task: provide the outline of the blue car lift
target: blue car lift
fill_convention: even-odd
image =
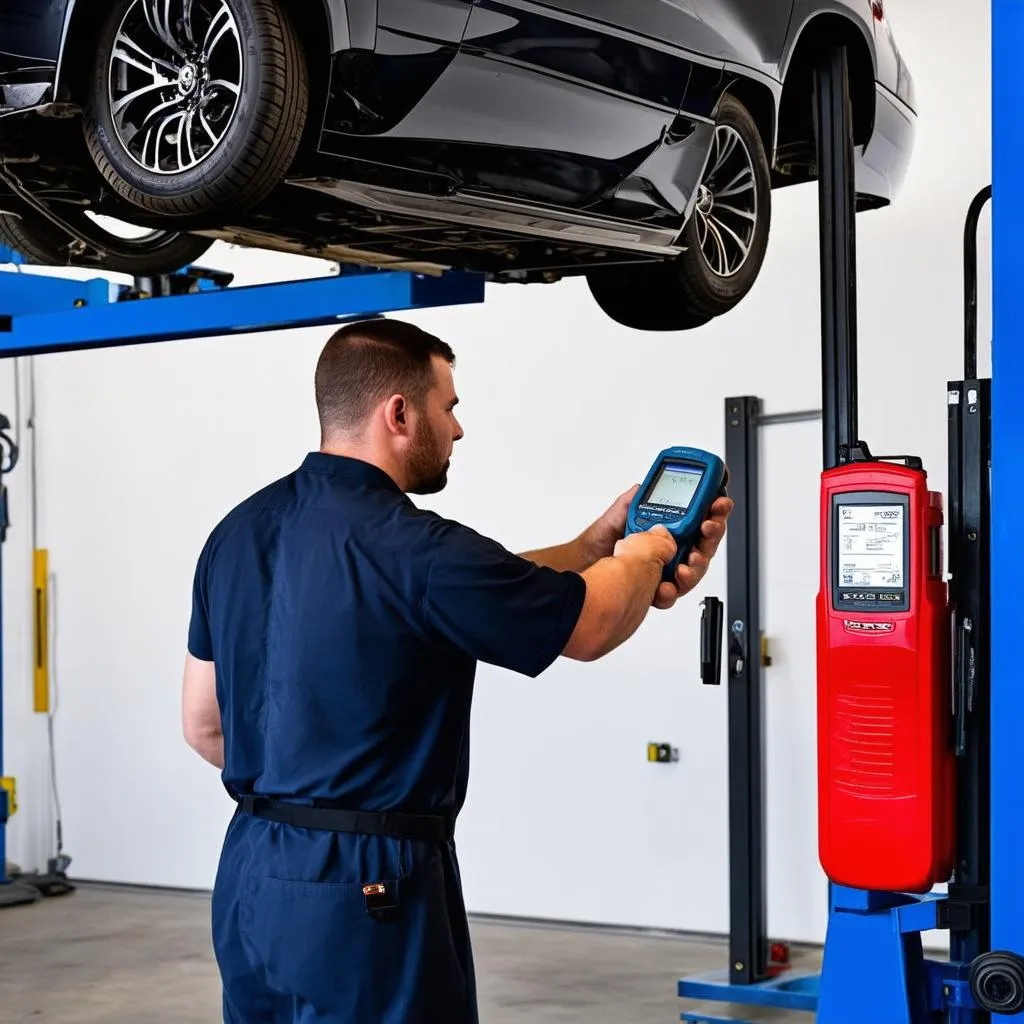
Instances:
[[[759,654],[730,637],[730,782],[731,918],[728,968],[678,980],[678,996],[703,1005],[680,1016],[692,1024],[740,1024],[724,1007],[748,1007],[751,1022],[762,1008],[810,1013],[822,1024],[988,1024],[993,1020],[1024,1020],[1024,799],[1019,779],[1021,734],[1024,729],[1024,670],[1020,658],[1020,576],[1024,568],[1024,531],[1014,510],[1024,498],[1024,418],[1020,411],[1024,382],[1024,263],[1024,196],[1018,173],[1024,162],[1024,81],[1015,66],[1024,45],[1024,5],[1018,0],[992,0],[993,180],[970,204],[965,231],[965,378],[949,382],[949,495],[947,511],[955,647],[954,712],[958,775],[957,866],[946,893],[915,894],[859,891],[830,885],[828,929],[820,972],[796,971],[766,938],[764,879],[762,737]],[[852,141],[845,54],[839,48],[822,56],[816,80],[821,252],[822,354],[824,469],[837,465],[841,447],[857,441],[856,265]],[[977,377],[977,228],[988,201],[993,201],[993,379]],[[727,426],[754,433],[761,413],[757,398],[727,401]],[[736,481],[751,507],[752,527],[738,516],[745,547],[735,558],[749,562],[756,536],[756,475]],[[942,959],[925,956],[920,934],[936,929],[949,930],[950,956]],[[758,621],[754,597],[736,605]],[[730,597],[734,556],[729,545]],[[729,610],[727,622],[745,619]]]
[[[338,276],[246,287],[230,287],[231,276],[192,267],[161,278],[137,279],[133,285],[115,285],[105,279],[79,281],[21,271],[21,256],[0,246],[0,266],[10,264],[13,270],[0,270],[0,358],[22,356],[311,327],[329,327],[394,312],[483,302],[485,284],[481,275],[452,272],[437,276],[387,270],[343,273]],[[10,879],[6,873],[5,826],[16,808],[14,779],[0,777],[0,908],[69,890],[59,860],[51,860],[47,874]],[[17,445],[7,432],[10,421],[0,415],[0,550],[8,527],[6,492],[2,479],[17,463]],[[2,663],[0,659],[0,776],[3,764]]]

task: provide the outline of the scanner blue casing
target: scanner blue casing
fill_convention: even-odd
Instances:
[[[645,531],[656,525],[665,526],[677,541],[677,556],[665,568],[663,580],[667,582],[674,578],[678,565],[686,561],[693,547],[699,538],[702,525],[713,502],[724,493],[728,479],[727,469],[720,457],[700,449],[677,446],[664,449],[655,460],[630,506],[627,517],[626,535]],[[670,514],[649,505],[646,500],[662,467],[665,462],[683,463],[703,469],[703,475],[684,515]]]

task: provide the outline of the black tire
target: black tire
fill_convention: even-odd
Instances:
[[[749,243],[749,250],[741,266],[735,272],[722,276],[713,268],[701,239],[701,216],[695,211],[682,234],[687,250],[676,263],[684,300],[693,308],[713,316],[719,316],[734,308],[749,292],[761,271],[769,239],[771,218],[771,185],[769,164],[759,130],[750,114],[742,103],[734,97],[727,95],[722,98],[716,118],[716,132],[735,132],[744,148],[753,172],[753,194],[756,201],[756,217]],[[702,183],[713,194],[729,183],[709,165]],[[730,227],[737,228],[735,215],[729,214],[722,217]],[[727,177],[730,172],[730,160],[725,165]],[[712,212],[722,204],[715,202],[711,208]]]
[[[670,262],[632,268],[600,270],[587,275],[591,291],[601,308],[618,323],[640,330],[667,331],[695,329],[730,311],[749,293],[762,268],[769,238],[771,218],[771,185],[769,165],[758,128],[743,103],[728,94],[721,101],[716,118],[716,137],[701,186],[702,195],[681,236],[686,251]],[[746,176],[736,182],[741,160],[747,161],[753,188],[728,197],[727,208],[714,215],[716,190],[730,192],[744,185]],[[741,251],[728,231],[731,227],[748,249],[741,261]],[[707,224],[713,219],[724,249],[719,249]],[[725,144],[731,143],[721,167],[716,167],[717,158]],[[749,238],[743,225],[752,224]]]
[[[279,0],[194,0],[190,34],[217,40],[207,61],[198,55],[200,45],[185,36],[183,9],[175,3],[174,30],[166,29],[176,50],[157,35],[146,15],[148,0],[114,0],[99,33],[98,54],[83,123],[86,141],[99,171],[121,197],[142,208],[166,216],[192,217],[247,209],[266,197],[286,175],[301,142],[308,108],[308,74],[304,51],[294,24]],[[125,132],[120,134],[108,85],[116,40],[122,25],[132,26],[132,40],[146,39],[147,54],[160,56],[167,79],[178,69],[176,81],[144,95],[123,106]],[[126,95],[155,82],[152,72],[139,72],[120,60],[117,68],[136,77],[124,86]],[[184,124],[191,128],[179,162],[175,142]],[[214,10],[231,25],[226,37],[215,23]],[[190,120],[164,121],[165,115],[179,113]],[[151,109],[159,103],[173,104],[154,114]],[[163,1],[154,6],[164,11]]]
[[[41,214],[26,211],[22,217],[0,213],[0,241],[26,258],[30,263],[45,266],[72,266],[134,276],[148,276],[175,272],[199,259],[213,243],[211,239],[165,231],[154,231],[135,239],[121,238],[108,232],[81,214],[74,217],[63,211],[61,215],[75,223],[102,243],[103,252],[90,246],[85,252],[72,251],[73,238]]]
[[[677,331],[700,328],[713,318],[673,299],[679,288],[675,265],[664,263],[632,267],[612,268],[588,274],[588,283],[592,294],[599,307],[615,322],[633,329],[651,332]]]

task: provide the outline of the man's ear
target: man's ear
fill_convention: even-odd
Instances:
[[[394,394],[385,402],[384,413],[385,422],[389,432],[393,434],[405,434],[409,429],[409,405],[402,394]]]

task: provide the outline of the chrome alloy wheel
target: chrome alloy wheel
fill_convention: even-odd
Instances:
[[[119,26],[108,70],[109,105],[117,138],[134,162],[151,173],[171,175],[189,171],[204,162],[225,139],[237,108],[243,81],[242,47],[238,23],[226,0],[134,0]]]
[[[758,207],[754,165],[747,147],[738,131],[731,126],[719,125],[716,129],[704,181],[700,186],[695,211],[697,239],[709,269],[718,277],[727,278],[737,274],[747,260],[754,240],[757,223]]]

